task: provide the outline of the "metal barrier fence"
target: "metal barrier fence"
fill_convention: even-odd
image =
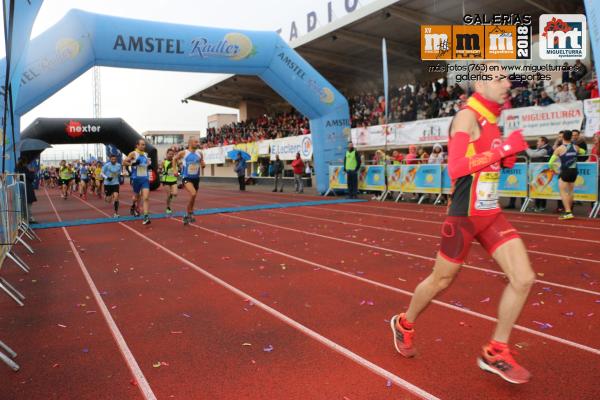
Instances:
[[[434,204],[439,204],[443,196],[451,193],[451,181],[447,172],[447,164],[397,164],[395,165],[374,165],[362,166],[359,172],[359,190],[380,193],[376,198],[382,202],[390,195],[397,203],[406,194],[413,194],[420,195],[419,203],[429,196],[436,196]],[[521,212],[525,212],[532,199],[543,199],[556,200],[560,199],[560,193],[558,189],[558,174],[548,167],[547,163],[529,163],[526,159],[520,158],[526,162],[517,162],[513,168],[503,169],[499,172],[499,179],[497,191],[500,197],[524,198]],[[575,183],[574,200],[593,203],[589,218],[596,218],[600,210],[598,179],[599,175],[598,164],[594,162],[578,162],[578,177]],[[329,189],[326,194],[333,193],[337,190],[347,190],[346,176],[341,165],[329,165]]]
[[[14,247],[19,244],[24,246],[30,253],[34,253],[33,249],[23,238],[39,239],[29,226],[29,211],[25,178],[25,174],[2,174],[0,178],[0,271],[1,273],[6,260],[11,260],[27,274],[30,270],[29,266],[14,252]],[[5,279],[0,276],[0,288],[20,306],[24,306],[25,296],[20,292]],[[0,340],[0,360],[6,364],[15,371],[19,371],[19,365],[13,360],[17,355],[13,350]]]

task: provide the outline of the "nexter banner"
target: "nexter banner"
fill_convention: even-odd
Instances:
[[[425,164],[421,165],[403,165],[403,177],[401,186],[402,192],[411,193],[441,193],[441,181],[442,165],[438,164]]]
[[[527,188],[528,184],[527,173],[527,163],[516,163],[512,169],[502,169],[501,171],[498,189],[499,196],[504,197],[527,197]]]
[[[558,186],[558,174],[548,167],[547,163],[531,163],[529,166],[529,198],[550,199],[556,200],[560,199],[560,192]],[[596,163],[586,163],[577,163],[578,176],[575,182],[574,199],[578,201],[589,201],[594,202],[598,200],[598,167]]]
[[[385,191],[385,173],[384,166],[362,166],[359,172],[358,186],[360,190]]]

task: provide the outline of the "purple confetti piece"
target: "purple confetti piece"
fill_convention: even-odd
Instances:
[[[600,304],[600,299],[596,299],[598,300],[595,300],[595,303]]]
[[[485,303],[490,301],[490,297],[487,297],[479,302],[484,303]]]
[[[366,302],[367,301],[363,300],[359,303],[361,306],[366,304]]]
[[[364,275],[364,272],[362,271],[356,271],[356,274],[359,275]]]
[[[549,287],[544,287],[541,289],[548,292],[551,291],[551,288]]]
[[[186,313],[182,313],[182,317],[183,316],[187,318],[191,318],[191,315],[190,315]]]
[[[262,349],[264,350],[262,351],[270,353],[271,352],[274,350],[274,347],[270,344]]]
[[[591,278],[591,277],[588,273],[582,272],[581,275],[582,278],[587,279]]]
[[[531,321],[534,323],[538,325],[540,329],[545,330],[553,327],[554,326],[549,323],[542,322],[536,321]]]
[[[369,300],[369,301],[366,302],[366,304],[370,306],[374,306],[374,302]]]
[[[82,352],[84,353],[88,353],[89,351],[89,349],[87,348],[83,348]]]
[[[571,311],[569,312],[561,313],[565,316],[569,317],[573,317],[575,314],[575,313]]]
[[[386,387],[390,388],[392,387],[392,383],[391,380],[387,380],[386,383]]]

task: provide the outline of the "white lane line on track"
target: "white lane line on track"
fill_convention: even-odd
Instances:
[[[288,258],[315,267],[365,283],[399,293],[403,294],[410,297],[413,293],[402,289],[339,270],[305,259],[245,240],[232,236],[195,224],[189,224],[196,228],[234,241]],[[547,339],[591,353],[600,356],[600,350],[589,346],[566,339],[541,332],[519,325],[515,325],[514,329]],[[497,322],[497,318],[473,311],[464,309],[438,300],[433,300],[432,303],[456,311],[492,322]],[[220,214],[219,216],[238,219],[245,219],[227,214]],[[108,214],[102,211],[93,205],[88,203],[90,207],[94,208],[101,213],[108,216]],[[118,223],[120,224],[137,233],[138,232],[123,223]],[[496,274],[502,275],[502,273],[492,271]],[[415,256],[421,258],[427,257]],[[145,238],[142,234],[138,234]]]
[[[335,220],[314,216],[305,215],[288,212],[289,211],[263,210],[266,212],[284,215],[292,215],[304,218],[321,220],[336,223],[361,227],[365,228],[406,234],[431,238],[440,239],[440,235],[433,235],[415,232],[383,227],[353,223],[339,220]],[[551,253],[527,249],[528,253],[544,255],[553,257],[562,258],[569,260],[576,260],[594,263],[600,263],[600,259],[590,259],[571,256],[553,253]],[[326,211],[326,209],[315,207],[311,207],[312,210]],[[480,245],[478,241],[473,241],[472,244]]]
[[[181,262],[187,265],[203,275],[207,278],[244,299],[249,299],[259,308],[293,328],[308,336],[332,350],[344,356],[374,373],[390,381],[415,395],[427,400],[438,400],[438,398],[419,387],[403,379],[391,372],[371,362],[339,344],[331,340],[282,313],[272,308],[264,303],[214,275],[188,260],[184,258],[162,245],[123,223],[119,222],[118,224],[124,227]],[[111,216],[89,203],[81,199],[80,200],[104,215]]]
[[[148,382],[115,322],[111,315],[98,290],[70,236],[66,228],[62,226],[62,230],[77,261],[85,279],[104,318],[121,353],[129,369],[133,375],[139,389],[143,396],[147,400],[156,400],[156,397],[151,388]],[[45,187],[44,189],[45,193],[56,216],[59,222],[62,220],[50,197]]]
[[[327,239],[364,247],[375,249],[382,251],[399,254],[405,256],[418,258],[430,261],[435,261],[435,258],[397,250],[344,239],[320,234],[268,223],[258,220],[226,214],[217,214],[220,216],[229,218],[233,218],[268,226],[279,229],[287,230],[299,233]],[[600,296],[600,292],[593,291],[543,280],[536,280],[536,283],[545,285],[558,287],[579,292]],[[460,267],[498,275],[505,275],[503,272],[474,266],[466,264],[464,264]]]
[[[379,227],[368,225],[352,223],[344,221],[332,220],[328,221],[358,226],[361,227],[414,235],[439,239],[439,235],[433,235],[411,231],[399,230],[391,228]],[[529,253],[553,257],[562,258],[568,260],[574,260],[593,263],[600,263],[600,259],[593,259],[546,252],[531,249],[527,249]],[[264,210],[266,212],[293,215],[305,218],[307,218],[327,220],[327,219],[317,217],[298,214],[286,211]],[[318,206],[309,208],[316,210],[323,211],[332,210],[338,212],[342,211],[337,209],[331,209],[328,205],[324,205],[328,207],[322,207]],[[528,235],[557,238],[556,237],[542,234],[527,232],[523,232],[519,230],[519,233]],[[217,202],[222,205],[222,197],[218,198],[206,200],[203,202]],[[600,241],[585,239],[577,239],[578,241],[582,241],[596,243],[600,243]],[[363,215],[377,215],[379,214],[373,214],[357,213]],[[441,225],[441,223],[432,221],[427,221],[429,222]],[[240,204],[228,203],[234,206],[240,206]],[[476,245],[480,245],[478,241],[473,241]],[[379,215],[381,217],[385,218],[389,216]],[[245,199],[238,198],[236,201]],[[350,211],[350,213],[355,213],[357,212]],[[369,206],[360,206],[364,208]],[[403,217],[395,217],[399,219]]]
[[[523,224],[543,225],[555,227],[558,227],[562,229],[569,228],[579,229],[583,229],[600,230],[600,227],[575,225],[567,223],[563,224],[546,222],[534,221],[527,220],[519,218],[513,218],[510,212],[505,214],[511,222],[515,222]],[[442,216],[446,216],[446,213],[443,212],[411,209],[402,207],[397,208],[380,206],[364,205],[359,206],[361,207],[379,209],[390,211],[397,211],[413,213],[413,212],[434,215]],[[552,218],[549,215],[548,218]]]
[[[315,235],[334,240],[338,240],[357,245],[400,254],[406,256],[419,258],[431,261],[435,261],[435,258],[381,247],[332,237],[304,231],[295,230],[296,232],[305,233],[311,235]],[[600,292],[543,280],[536,280],[537,283],[580,292],[596,296],[600,296]],[[506,275],[501,271],[494,270],[475,266],[467,264],[463,264],[462,267],[486,273],[492,273],[498,275]],[[293,228],[283,227],[279,225],[270,224],[255,220],[248,220],[259,223],[272,226],[278,228],[294,230]],[[281,214],[296,215],[308,218],[315,218],[320,219],[317,217],[313,217],[297,214],[285,212],[279,212],[268,210],[263,210],[270,212],[275,212]],[[439,238],[439,236],[424,234],[418,234],[411,232],[399,231],[399,232],[425,236],[426,237]],[[358,225],[340,221],[331,220],[332,221],[345,224]],[[330,208],[310,207],[314,209],[327,210]],[[390,228],[380,228],[386,230],[397,231]],[[542,253],[549,256],[552,253]],[[567,257],[569,258],[578,259],[574,257]],[[531,252],[535,253],[535,251],[527,250]],[[594,262],[599,262],[595,260],[590,260]],[[366,225],[365,225],[365,227],[371,227]],[[227,203],[234,205],[233,203]],[[155,201],[151,199],[150,201]]]
[[[361,215],[365,215],[398,220],[409,221],[413,221],[421,223],[425,223],[437,225],[441,225],[443,223],[439,221],[432,221],[426,220],[407,217],[403,217],[386,215],[363,212],[344,210],[346,209],[332,208],[338,204],[334,204],[330,205],[324,205],[329,210],[336,212],[340,212]],[[519,234],[551,238],[552,239],[557,239],[557,235],[549,235],[519,230]],[[599,244],[600,242],[599,240],[585,239],[578,238],[575,240],[582,242],[594,243]],[[344,207],[350,207],[355,206],[352,204],[345,204]]]
[[[373,208],[391,211],[396,211],[413,212],[445,216],[446,212],[438,211],[418,210],[415,203],[415,208],[402,207],[410,204],[398,203],[390,204],[390,207],[378,206],[372,206],[364,204],[348,204],[349,206],[356,207],[360,207]],[[543,225],[558,227],[562,229],[567,228],[600,230],[600,227],[565,224],[559,224],[548,222],[531,221],[518,218],[513,218],[513,214],[507,213],[506,215],[509,220],[512,221],[524,224]],[[309,196],[313,198],[322,196],[299,194],[293,193],[281,193],[287,197],[296,196]],[[257,192],[250,192],[252,195],[272,198],[272,194],[255,191]],[[221,189],[211,188],[205,188],[205,190],[222,191]],[[525,214],[529,216],[533,214]],[[552,216],[548,216],[548,218],[552,218]],[[230,192],[235,193],[235,190]]]

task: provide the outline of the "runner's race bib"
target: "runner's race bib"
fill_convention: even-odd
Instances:
[[[500,173],[498,172],[481,172],[479,176],[476,188],[476,195],[475,208],[478,210],[488,210],[498,208],[498,188]]]
[[[188,174],[191,175],[197,175],[199,174],[200,164],[198,163],[190,163],[192,164],[188,164],[187,168],[188,170]]]
[[[148,171],[147,166],[138,165],[136,171],[136,176],[139,177],[147,177],[148,175]]]

